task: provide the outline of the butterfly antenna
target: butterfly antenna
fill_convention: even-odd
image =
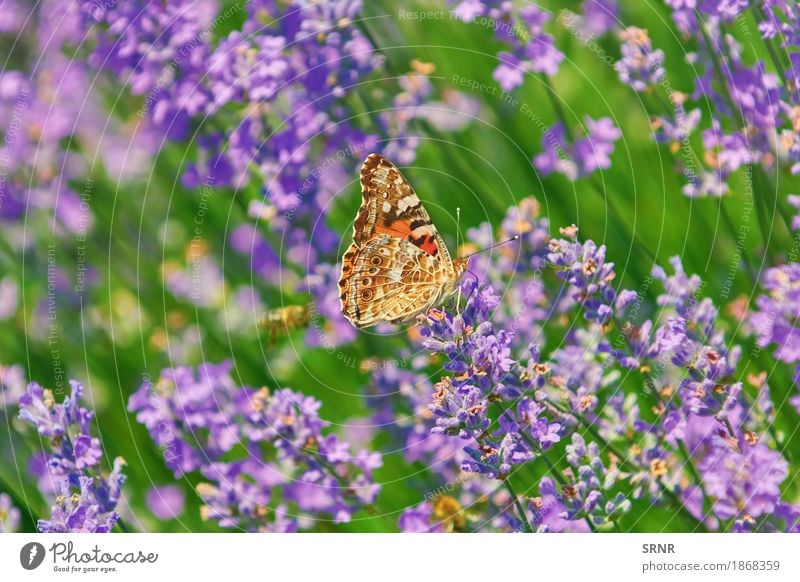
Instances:
[[[504,241],[496,243],[490,246],[473,252],[463,256],[462,258],[465,259],[474,255],[491,250],[498,247],[517,240],[520,238],[519,235],[516,235]]]
[[[461,212],[460,207],[457,207],[456,210],[457,225],[456,236],[456,248],[460,247],[459,246],[460,232],[460,218]]]

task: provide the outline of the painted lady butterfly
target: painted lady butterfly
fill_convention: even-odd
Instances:
[[[342,273],[339,282],[342,313],[355,326],[361,328],[372,326],[382,322],[408,322],[456,292],[458,282],[468,265],[468,259],[452,259],[446,246],[417,195],[395,165],[385,158],[373,153],[368,156],[362,166],[360,174],[363,200],[355,221],[353,242],[343,256]]]

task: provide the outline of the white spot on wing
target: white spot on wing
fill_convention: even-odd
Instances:
[[[408,208],[412,208],[418,206],[420,202],[417,196],[413,194],[411,194],[399,200],[398,203],[399,210],[402,212],[406,211]]]
[[[429,225],[424,225],[416,228],[411,233],[414,238],[419,238],[426,235],[433,234],[433,228]]]

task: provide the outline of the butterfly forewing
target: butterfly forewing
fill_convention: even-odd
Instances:
[[[362,204],[354,225],[354,242],[358,243],[368,240],[377,234],[387,234],[401,238],[405,238],[429,254],[436,256],[440,253],[444,255],[443,259],[450,263],[449,253],[429,215],[412,187],[393,163],[378,154],[370,154],[362,166],[360,177],[362,188]]]

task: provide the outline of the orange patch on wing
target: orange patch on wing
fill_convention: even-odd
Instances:
[[[411,236],[411,230],[409,221],[398,220],[390,224],[384,225],[376,225],[375,232],[381,234],[386,234],[401,238],[407,238]]]
[[[437,244],[432,237],[426,236],[423,242],[418,245],[421,249],[430,255],[434,256],[437,254],[438,248]]]

